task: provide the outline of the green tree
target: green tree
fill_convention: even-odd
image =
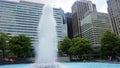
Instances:
[[[70,55],[68,54],[70,54],[69,51],[70,46],[71,48],[72,43],[71,39],[70,39],[67,37],[65,37],[63,41],[59,44],[59,50],[64,54]]]
[[[8,53],[5,51],[8,51],[8,46],[9,36],[5,33],[0,32],[0,49],[2,52],[2,56],[3,58],[6,57],[6,53]]]
[[[116,43],[116,45],[113,49],[113,52],[115,56],[120,56],[120,37],[119,39]]]
[[[69,50],[71,54],[76,55],[80,55],[78,56],[82,55],[86,55],[90,54],[92,50],[92,46],[89,40],[82,38],[74,38],[72,41],[73,43]]]
[[[118,47],[120,47],[120,43],[119,38],[116,34],[110,31],[104,31],[106,32],[102,35],[101,40],[101,45],[100,49],[101,57],[107,58],[105,57],[110,56],[114,56],[116,51],[115,50],[119,50],[120,48]],[[118,48],[119,48],[119,49],[118,49]],[[119,51],[119,52],[120,52],[120,51]]]
[[[20,34],[22,35],[12,37],[9,42],[10,44],[10,50],[15,56],[20,57],[28,57],[33,53],[31,51],[32,49],[30,37],[27,37],[26,35]]]

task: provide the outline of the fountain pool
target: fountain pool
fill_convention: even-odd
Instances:
[[[66,67],[64,68],[120,68],[120,64],[108,63],[99,63],[95,62],[97,63],[91,62],[84,62],[86,63],[78,62],[72,62],[70,63],[60,63],[62,64]],[[16,64],[14,65],[1,65],[0,68],[30,68],[32,64]]]

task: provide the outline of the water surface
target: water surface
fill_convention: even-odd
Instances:
[[[79,62],[73,62],[71,63],[62,63],[65,67],[66,68],[120,68],[120,64],[108,63],[99,63],[87,62],[83,63]],[[31,68],[29,67],[33,64],[17,64],[13,65],[1,65],[0,68]]]

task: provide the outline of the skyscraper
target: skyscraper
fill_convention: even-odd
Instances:
[[[116,34],[120,36],[120,0],[107,0],[108,8],[109,18],[112,25],[113,30]]]
[[[87,13],[87,15],[92,12],[95,11],[96,11],[96,6],[94,3],[93,5],[91,1],[83,0],[79,0],[81,1],[77,1],[73,4],[72,9],[72,16],[73,18],[72,19],[73,23],[72,21],[73,29],[73,37],[81,37],[81,21],[86,15]]]
[[[16,2],[2,1],[0,0],[0,32],[4,32],[8,34],[10,35],[8,36],[13,36],[21,34],[24,34],[30,37],[31,37],[32,43],[36,43],[37,41],[37,29],[40,18],[40,17],[42,13],[43,4],[29,2],[23,1],[21,1],[17,3]],[[58,41],[62,41],[63,37],[63,17],[61,13],[61,9],[54,8],[54,16],[57,24],[56,28],[57,26],[56,30],[57,30]]]
[[[92,43],[93,46],[95,47],[100,46],[100,40],[103,33],[107,30],[112,30],[111,25],[108,18],[108,14],[107,13],[93,12],[92,13],[85,17],[81,22],[81,27],[82,37],[85,38],[89,39]]]
[[[73,38],[73,34],[72,21],[72,13],[66,13],[65,15],[67,24],[68,36],[68,37],[72,39]]]

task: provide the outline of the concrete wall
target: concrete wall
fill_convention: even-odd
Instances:
[[[68,57],[58,57],[58,62],[70,62],[70,58]]]

